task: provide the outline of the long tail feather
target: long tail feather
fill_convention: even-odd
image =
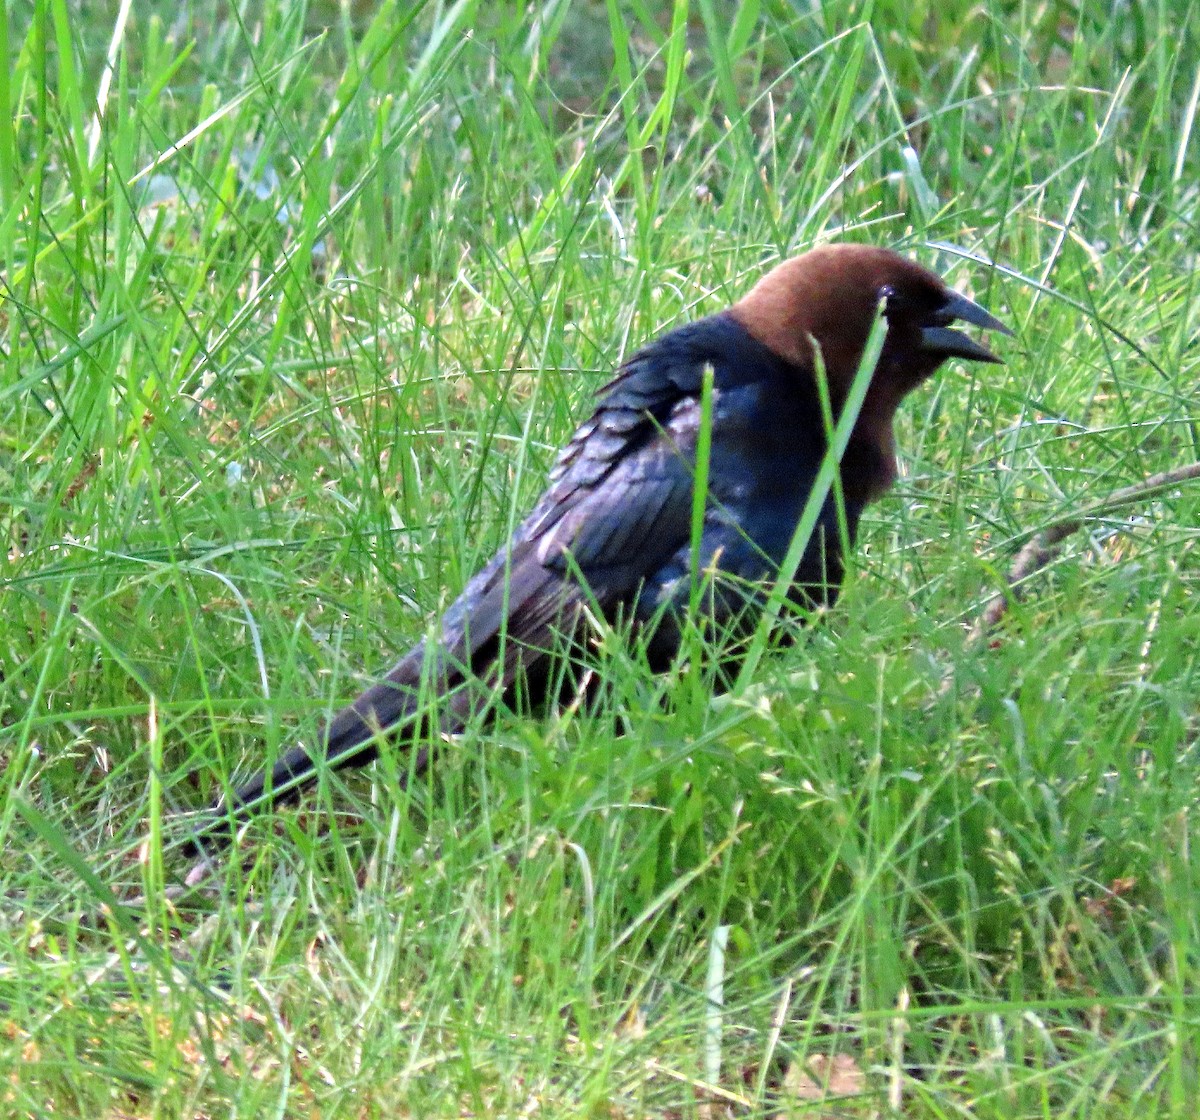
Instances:
[[[377,758],[381,734],[392,740],[461,732],[473,714],[488,707],[543,657],[552,644],[552,630],[563,609],[565,585],[559,575],[538,565],[523,565],[510,571],[511,582],[505,583],[503,567],[496,561],[468,588],[443,619],[450,630],[435,654],[425,642],[418,644],[381,680],[332,717],[316,750],[294,747],[215,806],[195,831],[190,847],[199,856],[228,844],[235,827],[255,808],[291,802],[316,782],[321,770],[365,765]],[[421,746],[412,762],[413,772],[420,773],[428,763],[428,746]]]

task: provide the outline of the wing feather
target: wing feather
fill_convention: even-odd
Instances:
[[[431,725],[448,732],[461,728],[469,717],[532,670],[535,676],[549,651],[574,634],[583,605],[594,602],[605,616],[614,617],[640,595],[644,584],[689,543],[697,405],[706,363],[715,362],[718,386],[759,376],[772,360],[726,315],[675,330],[634,355],[602,390],[595,412],[580,425],[551,470],[549,489],[506,546],[465,587],[429,638],[417,644],[385,677],[332,717],[315,755],[297,746],[282,756],[270,774],[262,773],[236,791],[217,819],[257,801],[268,787],[292,797],[314,778],[320,754],[334,767],[366,762],[375,757],[378,732]],[[423,694],[436,699],[436,711],[428,715],[421,710]],[[744,360],[726,360],[731,348],[745,351]],[[423,747],[414,765],[424,767],[428,755]]]

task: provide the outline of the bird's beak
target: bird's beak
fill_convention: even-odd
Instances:
[[[921,332],[923,349],[945,357],[959,357],[964,359],[1003,364],[1003,360],[965,334],[951,328],[948,324],[959,321],[974,325],[986,330],[994,330],[1009,336],[1014,334],[1008,327],[978,304],[956,292],[950,292],[948,300],[934,315]]]

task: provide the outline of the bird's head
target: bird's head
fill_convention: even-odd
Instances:
[[[973,301],[947,287],[937,274],[887,249],[867,245],[839,244],[824,246],[784,262],[766,276],[730,310],[733,317],[759,341],[796,366],[813,370],[813,339],[820,348],[835,410],[841,406],[855,375],[881,301],[889,328],[872,384],[871,397],[886,398],[893,409],[906,394],[930,376],[949,357],[997,363],[1002,359],[952,325],[959,322],[1011,334],[1005,325]]]
[[[948,287],[935,273],[888,249],[856,244],[837,244],[820,247],[775,267],[729,313],[757,340],[809,376],[815,373],[813,342],[820,348],[835,417],[839,415],[857,371],[881,301],[887,323],[885,342],[855,426],[854,439],[875,449],[877,474],[865,487],[868,498],[886,489],[896,470],[892,421],[899,402],[949,358],[998,363],[1003,360],[952,325],[959,322],[1012,335],[1011,330],[975,302]]]

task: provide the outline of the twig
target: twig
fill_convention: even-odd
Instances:
[[[1019,551],[1010,569],[1002,589],[992,597],[973,625],[968,640],[968,646],[973,646],[983,640],[1005,615],[1011,602],[1020,598],[1020,586],[1027,578],[1043,568],[1057,555],[1061,542],[1081,528],[1087,520],[1107,514],[1190,480],[1200,478],[1200,461],[1151,476],[1143,481],[1121,489],[1069,516],[1054,522],[1034,535]]]

